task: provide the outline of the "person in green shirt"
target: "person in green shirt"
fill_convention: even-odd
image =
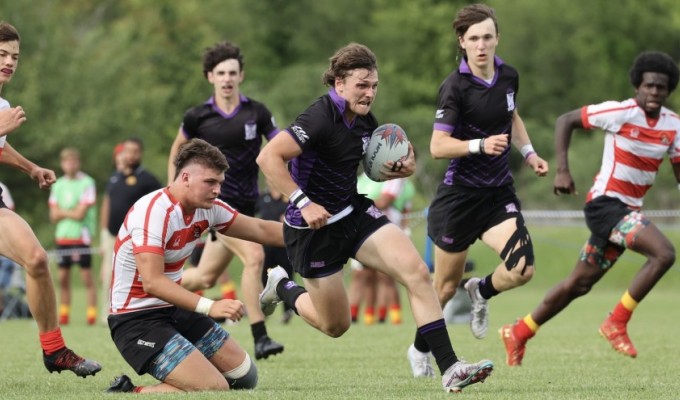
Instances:
[[[87,292],[87,323],[92,326],[96,321],[96,291],[91,270],[92,261],[90,244],[96,228],[96,193],[95,182],[93,178],[81,171],[79,150],[73,148],[64,148],[60,154],[60,165],[64,175],[57,180],[51,189],[49,200],[50,220],[55,226],[55,240],[57,247],[57,261],[59,268],[60,299],[61,303],[59,312],[60,324],[65,326],[69,321],[71,300],[70,279],[70,270],[72,265],[77,263],[80,267],[81,277]]]

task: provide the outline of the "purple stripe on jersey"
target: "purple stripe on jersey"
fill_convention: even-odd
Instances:
[[[343,122],[347,128],[351,129],[354,124],[354,120],[350,122],[346,118],[345,114],[346,104],[346,100],[337,94],[334,88],[330,88],[328,93],[333,102],[338,109],[340,113],[343,117]]]
[[[274,129],[266,135],[268,141],[269,141],[274,137],[280,132],[280,128],[279,130],[275,125],[274,128]]]
[[[250,102],[248,98],[241,94],[239,94],[239,104],[231,113],[227,114],[216,105],[215,101],[214,96],[211,96],[209,100],[206,103],[211,105],[214,111],[221,115],[223,117],[228,119],[234,117],[241,109],[241,103]]]
[[[472,72],[467,62],[467,58],[465,57],[464,56],[459,66],[459,72],[465,74],[472,74]],[[494,58],[494,66],[497,67],[504,64],[504,62],[499,56],[495,55]]]
[[[436,130],[443,131],[448,133],[452,133],[454,130],[454,126],[448,124],[440,123],[434,123],[433,129]]]
[[[300,189],[304,191],[307,189],[307,185],[309,178],[313,171],[317,160],[316,153],[312,151],[308,151],[305,155],[305,159],[299,156],[291,160],[290,167],[291,176]]]

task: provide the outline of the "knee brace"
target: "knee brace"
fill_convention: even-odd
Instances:
[[[250,356],[246,353],[246,357],[241,365],[229,371],[223,373],[229,385],[231,390],[246,389],[252,389],[256,387],[258,380],[258,374],[256,365],[251,361]]]
[[[520,215],[517,219],[517,228],[508,241],[500,254],[501,257],[505,263],[506,269],[509,271],[517,267],[522,257],[526,258],[525,259],[524,267],[520,273],[522,276],[525,272],[528,265],[534,265],[534,258],[533,245],[528,231],[524,223],[523,219]]]

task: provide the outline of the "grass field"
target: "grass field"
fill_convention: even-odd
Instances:
[[[643,259],[627,253],[612,272],[587,296],[578,300],[542,328],[528,346],[523,367],[513,368],[505,367],[503,346],[496,332],[500,326],[526,314],[539,302],[548,288],[569,272],[586,235],[583,228],[529,226],[536,246],[538,270],[534,280],[523,288],[506,293],[491,301],[490,333],[485,340],[474,340],[467,325],[449,325],[449,332],[458,355],[472,362],[488,357],[497,367],[486,383],[469,386],[461,396],[478,399],[674,399],[680,398],[680,369],[677,362],[680,344],[675,336],[680,330],[677,307],[680,302],[680,272],[674,267],[638,308],[628,330],[640,354],[637,359],[629,359],[613,351],[597,332],[599,324],[616,303]],[[256,399],[380,399],[444,398],[453,395],[444,393],[439,380],[412,379],[405,352],[414,335],[414,325],[405,303],[404,323],[400,325],[354,326],[341,338],[331,339],[309,327],[296,316],[289,325],[280,324],[278,311],[267,324],[271,336],[287,346],[284,354],[258,362],[260,381],[257,390],[244,392],[190,394],[191,399],[241,398]],[[3,350],[0,362],[0,399],[92,399],[113,397],[102,393],[112,378],[121,373],[131,375],[136,384],[154,384],[153,377],[137,377],[116,351],[107,328],[85,326],[83,310],[75,305],[71,324],[62,329],[68,344],[78,352],[101,362],[105,368],[95,377],[82,380],[71,373],[49,374],[42,365],[35,323],[27,320],[14,320],[0,323],[0,336]],[[478,244],[471,253],[477,264],[477,274],[488,274],[497,259]],[[245,320],[226,329],[252,354],[252,341],[248,324]],[[187,398],[187,395],[145,396],[145,398]],[[680,233],[672,229],[668,233],[677,245]],[[76,289],[75,300],[84,299],[82,289]]]

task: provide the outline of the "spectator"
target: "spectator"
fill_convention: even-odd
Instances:
[[[93,325],[96,321],[96,290],[91,271],[92,261],[90,244],[96,228],[96,191],[94,179],[82,171],[79,151],[74,148],[64,148],[60,154],[60,165],[64,175],[58,179],[52,187],[49,198],[50,221],[56,225],[55,240],[57,247],[57,262],[59,269],[58,277],[60,286],[60,297],[61,301],[59,314],[60,324],[65,325],[69,323],[71,300],[71,268],[73,264],[79,264],[81,277],[86,288],[87,298],[87,306],[86,317],[88,325]]]

